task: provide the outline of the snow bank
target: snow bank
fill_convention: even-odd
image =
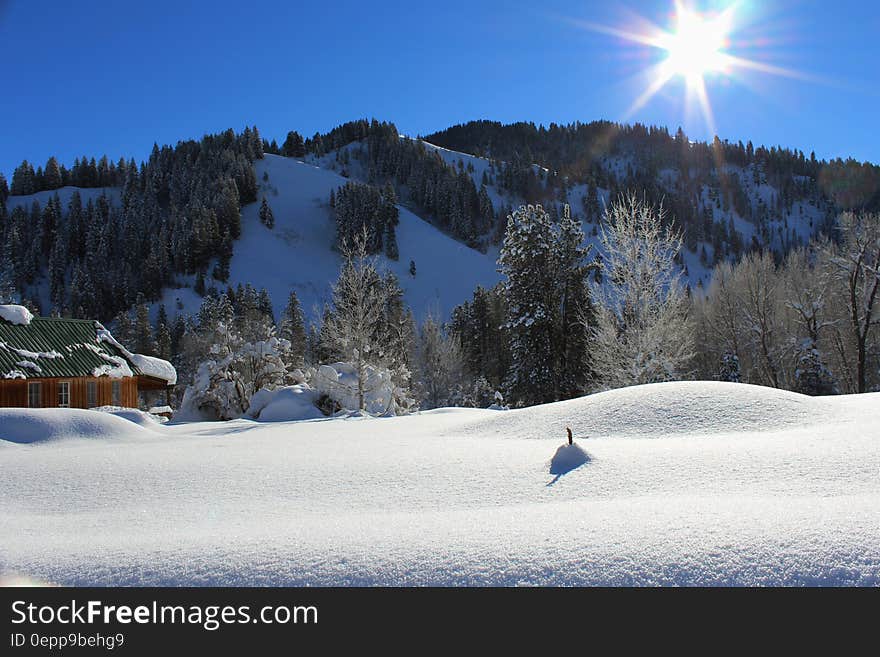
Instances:
[[[0,305],[0,319],[2,319],[13,324],[20,325],[29,325],[34,316],[32,314],[28,309],[23,306],[9,304],[11,305]]]
[[[148,435],[144,429],[123,418],[106,413],[97,413],[92,410],[70,409],[36,409],[0,408],[0,447],[4,442],[26,444],[47,442],[63,439],[112,439],[143,435]]]
[[[89,410],[106,413],[129,421],[139,425],[151,428],[157,425],[166,423],[168,419],[164,417],[147,412],[134,408],[115,406],[101,406]]]
[[[252,396],[247,413],[247,417],[269,422],[315,419],[325,417],[315,404],[319,395],[315,390],[304,384],[300,384],[271,390],[262,389]]]

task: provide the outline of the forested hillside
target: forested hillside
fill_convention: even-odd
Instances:
[[[382,285],[382,304],[394,303],[395,347],[375,342],[390,329],[370,327],[372,355],[361,365],[391,372],[397,396],[430,405],[495,403],[501,394],[514,404],[533,404],[635,383],[692,378],[739,380],[821,394],[875,388],[878,353],[870,279],[872,212],[880,206],[880,168],[850,160],[822,161],[795,150],[728,142],[697,143],[661,128],[603,122],[543,127],[482,121],[456,126],[421,139],[400,135],[393,123],[359,120],[307,138],[292,130],[279,145],[251,127],[155,148],[146,162],[80,157],[68,168],[53,158],[37,168],[25,160],[0,187],[0,300],[22,301],[37,313],[99,318],[142,352],[174,360],[186,384],[201,367],[218,334],[245,350],[270,343],[296,316],[297,331],[281,351],[307,364],[364,357],[338,345],[328,349],[327,327],[339,326],[340,298],[332,283],[352,262],[343,256],[358,240]],[[653,246],[637,262],[623,258],[623,245],[645,244],[641,231],[650,231]]]

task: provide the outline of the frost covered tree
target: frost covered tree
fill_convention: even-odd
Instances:
[[[274,326],[269,322],[262,322],[257,326],[249,325],[250,339],[245,339],[232,302],[225,293],[214,298],[207,297],[200,308],[196,326],[185,335],[185,352],[190,363],[188,369],[193,372],[192,382],[185,390],[181,407],[184,412],[211,416],[223,420],[240,417],[247,410],[252,396],[262,388],[272,389],[284,385],[287,371],[284,354],[290,348],[287,341],[276,336]]]
[[[681,236],[668,225],[664,226],[664,212],[653,208],[633,195],[619,197],[606,211],[600,237],[604,253],[603,284],[593,287],[598,301],[592,354],[599,388],[610,388],[680,379],[688,374],[690,363],[694,355],[694,339],[687,298],[680,281],[681,272],[674,261],[682,246]]]
[[[464,397],[464,359],[458,340],[454,335],[447,334],[433,316],[429,315],[423,322],[420,328],[416,349],[416,393],[421,401],[421,408],[426,409],[461,405]]]
[[[875,333],[875,328],[880,322],[880,305],[877,298],[880,293],[880,215],[846,212],[838,218],[839,243],[827,242],[820,251],[820,259],[828,269],[832,284],[841,302],[843,319],[848,329],[841,328],[839,349],[841,361],[855,360],[856,369],[852,384],[853,392],[862,393],[868,391],[869,361],[869,346]]]
[[[836,394],[838,390],[835,377],[827,366],[823,347],[828,344],[841,320],[832,314],[836,305],[831,288],[832,278],[827,267],[822,265],[814,250],[796,249],[789,254],[785,261],[782,271],[786,307],[789,317],[788,326],[795,368],[792,386],[797,391],[812,395]]]
[[[786,339],[782,309],[782,282],[771,254],[767,252],[754,252],[747,255],[737,267],[737,285],[739,289],[738,299],[747,350],[752,354],[756,374],[754,382],[777,388],[785,387],[784,357],[789,345]]]
[[[349,410],[367,410],[367,400],[375,413],[377,394],[382,397],[384,406],[381,412],[406,412],[413,404],[409,391],[411,379],[410,357],[414,331],[412,315],[403,302],[403,293],[394,274],[380,275],[368,250],[369,236],[365,227],[351,244],[343,243],[343,262],[339,277],[333,286],[332,306],[326,309],[318,340],[317,355],[321,361],[342,363],[351,389]]]
[[[321,340],[323,348],[345,361],[352,363],[356,377],[358,410],[364,410],[364,384],[368,367],[376,359],[381,347],[376,340],[383,316],[382,280],[368,254],[368,236],[365,228],[355,239],[352,244],[344,243],[342,247],[344,260],[339,277],[333,286],[332,299],[333,309],[326,317],[321,329]]]

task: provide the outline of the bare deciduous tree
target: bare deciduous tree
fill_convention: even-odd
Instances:
[[[682,246],[681,235],[664,223],[664,209],[656,210],[632,194],[620,198],[607,209],[600,237],[604,253],[604,282],[594,288],[598,304],[592,355],[600,389],[684,378],[694,354],[694,336],[688,302],[680,281],[681,274],[675,260]]]
[[[827,266],[837,291],[842,297],[846,310],[846,318],[849,329],[844,335],[850,345],[856,359],[855,392],[866,392],[868,376],[868,346],[875,327],[880,321],[877,299],[880,287],[880,214],[858,214],[847,212],[838,218],[839,244],[828,242],[821,251],[821,259]]]

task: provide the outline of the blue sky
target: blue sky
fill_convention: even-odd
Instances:
[[[403,133],[423,134],[471,119],[528,120],[538,123],[626,119],[628,109],[648,83],[641,73],[660,53],[582,26],[582,22],[633,30],[640,15],[663,27],[671,26],[672,0],[619,3],[591,0],[411,2],[210,2],[41,2],[0,0],[0,56],[4,64],[0,118],[0,168],[8,177],[23,157],[41,165],[52,153],[69,165],[77,155],[146,158],[154,141],[166,144],[231,127],[256,124],[264,136],[280,140],[293,128],[308,136],[354,118],[373,116],[395,122]],[[737,30],[732,37],[730,50],[766,64],[798,71],[800,79],[752,72],[706,79],[717,132],[721,138],[815,150],[819,157],[849,156],[880,163],[880,44],[880,8],[877,3],[852,0],[741,0],[735,11]],[[712,137],[700,112],[685,112],[683,80],[675,79],[627,120],[684,129],[693,139]],[[696,1],[693,8],[710,11],[730,3]]]

